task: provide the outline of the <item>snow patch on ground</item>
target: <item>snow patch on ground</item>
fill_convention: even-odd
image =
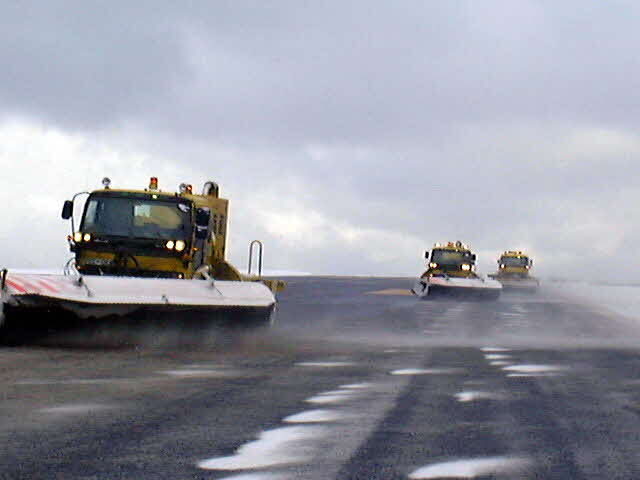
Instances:
[[[112,408],[110,406],[102,404],[70,404],[53,407],[43,408],[39,410],[41,413],[54,414],[82,414],[91,413]]]
[[[469,402],[481,400],[500,400],[504,399],[504,396],[498,393],[493,392],[477,391],[466,391],[455,394],[456,399],[460,402]]]
[[[318,409],[301,412],[284,418],[283,421],[289,423],[314,423],[335,422],[346,417],[346,414],[332,410]]]
[[[313,442],[324,437],[327,433],[325,428],[313,426],[289,426],[261,432],[257,440],[245,444],[238,448],[235,455],[230,456],[213,458],[201,461],[197,464],[199,468],[210,470],[222,470],[255,469],[281,465],[301,463],[311,459],[314,453]]]
[[[356,365],[352,362],[300,362],[295,365],[306,367],[328,367],[326,368],[351,366]]]
[[[290,480],[292,477],[274,473],[250,473],[248,474],[244,474],[236,475],[229,477],[224,477],[219,480]]]
[[[331,404],[343,402],[352,398],[355,396],[353,390],[338,390],[336,391],[325,392],[314,396],[307,399],[306,402],[313,404]]]
[[[501,354],[485,354],[485,359],[490,360],[503,360],[512,359],[511,355]]]
[[[451,374],[456,374],[461,372],[461,369],[449,368],[434,368],[428,369],[410,368],[402,369],[394,370],[390,372],[393,375],[427,375],[432,374],[436,375]]]
[[[178,369],[176,370],[169,370],[158,372],[169,376],[182,377],[226,377],[233,376],[235,373],[228,371],[214,370],[208,369]]]
[[[549,373],[558,373],[566,371],[568,369],[566,367],[554,365],[534,364],[524,364],[520,365],[514,365],[506,366],[502,369],[509,372],[530,374]]]
[[[496,361],[491,361],[490,364],[492,366],[506,366],[511,364],[511,362],[506,361],[502,360],[498,360]]]
[[[461,478],[470,479],[482,476],[515,474],[524,470],[531,464],[528,459],[516,457],[490,457],[482,459],[473,459],[459,460],[433,464],[421,468],[413,472],[409,476],[410,479],[428,479]]]
[[[342,389],[351,389],[358,390],[370,388],[374,385],[373,384],[365,382],[362,383],[350,384],[340,386],[339,388]]]

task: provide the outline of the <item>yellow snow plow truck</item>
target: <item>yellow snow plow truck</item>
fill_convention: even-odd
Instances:
[[[510,250],[504,252],[497,261],[498,265],[498,269],[496,273],[488,275],[492,278],[500,282],[505,290],[536,291],[539,286],[539,281],[530,274],[533,265],[533,261],[530,256],[521,251]]]
[[[73,255],[65,267],[64,274],[39,274],[14,272],[4,269],[0,271],[0,290],[2,301],[0,324],[12,324],[12,314],[21,322],[27,317],[47,318],[49,324],[55,323],[53,313],[70,313],[77,318],[99,318],[113,315],[122,316],[141,310],[160,312],[201,312],[208,319],[212,313],[239,324],[270,324],[276,301],[273,293],[284,287],[283,282],[245,276],[225,260],[227,238],[228,200],[219,197],[219,186],[213,182],[206,182],[201,193],[194,193],[191,185],[181,183],[177,193],[159,190],[157,178],[152,177],[147,189],[115,189],[108,178],[103,179],[103,188],[92,192],[83,192],[64,202],[62,217],[71,222],[71,234],[67,238]],[[78,196],[87,195],[82,212],[74,212]],[[76,229],[74,215],[81,219]]]
[[[495,300],[499,297],[502,287],[497,281],[486,279],[476,273],[476,256],[466,244],[458,242],[436,243],[431,252],[425,252],[425,258],[428,264],[427,269],[416,281],[412,289],[412,293],[422,299],[440,296],[444,296]]]

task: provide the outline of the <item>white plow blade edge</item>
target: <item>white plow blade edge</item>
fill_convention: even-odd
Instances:
[[[276,303],[273,294],[263,283],[253,282],[137,278],[129,277],[101,276],[74,276],[35,274],[14,274],[10,272],[6,274],[4,288],[2,292],[2,303],[20,307],[60,307],[72,311],[81,316],[102,316],[114,313],[126,313],[141,307],[175,307],[192,308],[200,310],[218,310],[228,308],[270,308]]]
[[[467,292],[471,293],[493,295],[498,296],[503,286],[497,281],[489,279],[477,278],[439,277],[427,277],[425,278],[419,278],[412,289],[413,293],[420,297],[424,297],[428,296],[430,290],[457,292],[463,295]]]
[[[534,290],[538,288],[539,284],[538,280],[534,278],[514,279],[498,278],[495,279],[500,282],[504,289],[515,290]]]

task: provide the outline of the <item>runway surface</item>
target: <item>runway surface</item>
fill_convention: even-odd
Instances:
[[[289,277],[287,290],[280,295],[277,322],[270,331],[242,332],[217,331],[179,332],[148,327],[130,332],[115,328],[66,334],[20,347],[0,347],[0,479],[234,479],[238,480],[339,479],[640,479],[640,324],[597,307],[563,297],[561,288],[543,288],[538,294],[505,294],[496,302],[422,301],[406,294],[412,279]]]

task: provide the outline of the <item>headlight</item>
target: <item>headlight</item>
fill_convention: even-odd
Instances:
[[[429,263],[429,268],[437,268],[438,264],[433,262]]]
[[[505,268],[505,264],[501,264],[500,267],[501,268]]]
[[[469,264],[462,264],[461,267],[462,270],[467,271],[471,270],[471,265]]]
[[[166,242],[165,247],[170,250],[172,250],[174,248],[175,244],[176,243],[172,240],[170,240]]]
[[[91,235],[89,233],[85,233],[83,236],[83,241],[85,242],[89,242],[91,239]]]
[[[177,240],[175,243],[175,250],[179,252],[183,251],[184,250],[186,245],[184,241],[180,240]]]
[[[73,236],[73,240],[77,243],[80,243],[82,240],[82,233],[80,232],[75,232]]]

